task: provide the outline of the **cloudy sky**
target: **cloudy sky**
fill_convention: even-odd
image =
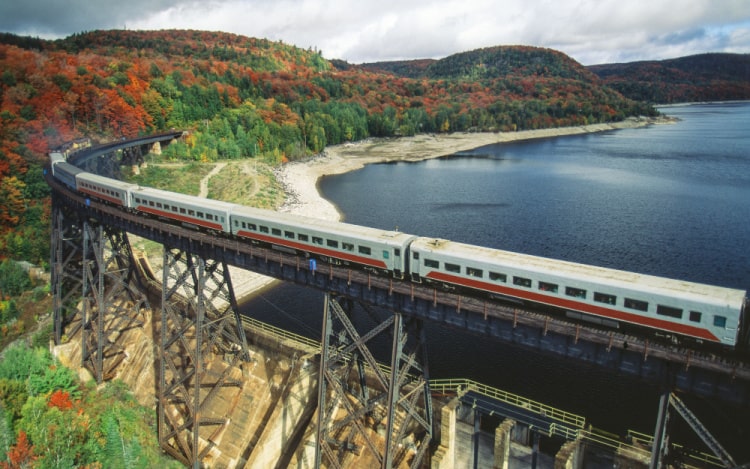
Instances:
[[[193,29],[230,32],[248,36],[278,40],[304,48],[318,48],[327,59],[340,58],[352,63],[419,58],[440,58],[459,52],[488,46],[517,44],[547,47],[562,51],[585,65],[671,58],[705,52],[750,53],[750,0],[740,0],[93,0],[0,0],[0,31],[51,39],[64,37],[77,32],[105,29]]]

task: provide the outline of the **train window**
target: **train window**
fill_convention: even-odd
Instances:
[[[366,246],[360,246],[362,245],[358,246],[358,252],[365,255],[371,255],[371,248]]]
[[[470,267],[466,267],[466,274],[470,276],[481,278],[483,277],[483,270]]]
[[[648,303],[644,301],[626,298],[624,300],[624,306],[627,308],[642,311],[648,311]]]
[[[180,213],[182,214],[186,214],[186,209],[181,207],[180,208]]]
[[[566,287],[565,292],[566,295],[579,298],[586,298],[586,290],[573,287]]]
[[[702,314],[701,312],[695,311],[690,311],[689,316],[689,320],[692,322],[701,322]]]
[[[672,307],[661,305],[657,305],[657,311],[656,309],[657,314],[670,317],[681,319],[682,317],[683,311],[680,309]]]
[[[171,208],[172,212],[177,213],[179,209],[177,208],[179,207],[173,206]]]
[[[149,206],[154,207],[155,204],[154,201],[149,201]]]
[[[191,209],[188,209],[188,215],[191,216],[195,216],[195,211]]]
[[[725,328],[727,319],[726,317],[716,315],[713,322],[715,327]]]
[[[394,250],[394,255],[397,256],[401,256],[400,250],[401,249],[397,248],[395,249]]]
[[[342,242],[342,249],[348,251],[353,251],[354,249],[354,244],[353,244],[346,242]]]
[[[206,219],[209,220],[213,220],[213,215],[209,213],[206,214]]]
[[[313,236],[312,239],[312,241],[314,244],[323,245],[323,240],[322,238]]]
[[[277,228],[272,228],[271,230],[271,234],[275,236],[281,236],[281,230]]]
[[[389,255],[389,251],[385,250],[383,250],[382,253],[383,259],[389,259],[390,253]]]
[[[424,265],[427,267],[439,269],[439,262],[434,260],[425,258],[424,261]]]
[[[419,257],[419,252],[413,252],[413,259],[418,260],[419,260],[420,256]]]
[[[162,208],[162,204],[157,202],[156,205],[156,207],[161,209]]]
[[[516,285],[526,287],[531,287],[532,283],[531,279],[515,276],[513,278],[513,283]]]
[[[200,218],[204,218],[204,216],[203,212],[197,212],[197,217]]]
[[[594,301],[608,304],[612,305],[616,304],[616,296],[608,294],[596,292],[594,292]]]
[[[557,293],[558,289],[558,285],[556,284],[549,283],[547,282],[539,281],[538,286],[539,290],[545,291],[553,293]]]
[[[329,239],[326,240],[326,245],[329,247],[338,248],[338,241]]]
[[[304,234],[298,234],[298,240],[305,242],[308,242],[309,240],[309,239],[308,235]]]
[[[266,226],[260,226],[259,231],[262,233],[269,233],[269,228]]]
[[[450,272],[459,273],[460,273],[460,266],[455,264],[447,263],[445,263],[445,270]]]
[[[254,231],[257,231],[257,226],[255,224],[251,223],[247,223],[247,228]],[[244,226],[244,221],[243,224]]]
[[[506,274],[499,273],[493,272],[489,272],[489,276],[490,280],[497,281],[505,283],[507,281],[507,277]]]
[[[294,239],[295,237],[295,233],[291,231],[285,231],[284,234],[286,238],[290,239]]]

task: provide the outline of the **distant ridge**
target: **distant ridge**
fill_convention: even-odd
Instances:
[[[611,87],[626,97],[634,100],[660,104],[684,102],[742,100],[750,100],[750,54],[708,53],[658,61],[642,61],[626,63],[602,64],[584,67],[562,53],[554,50],[525,46],[499,46],[454,54],[441,60],[427,59],[368,63],[355,66],[373,72],[383,72],[410,78],[448,78],[471,79],[494,78],[511,75],[555,76],[590,81],[598,81],[594,76],[598,77],[604,85]]]
[[[375,72],[385,72],[400,76],[411,78],[454,79],[492,79],[512,75],[546,77],[557,77],[589,81],[597,79],[580,64],[561,52],[551,49],[530,46],[515,45],[483,48],[451,55],[439,60],[430,59],[378,62],[359,65],[363,69]]]
[[[587,68],[602,79],[605,84],[614,88],[625,96],[635,100],[659,103],[740,100],[750,100],[750,54],[714,53],[707,53],[659,61],[643,61],[627,63],[594,65]]]

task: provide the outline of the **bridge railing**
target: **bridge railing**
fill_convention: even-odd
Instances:
[[[277,327],[257,320],[246,316],[241,316],[243,326],[252,330],[261,332],[276,339],[278,342],[290,342],[296,348],[304,349],[307,353],[319,353],[321,346],[320,342],[285,330]]]
[[[470,390],[493,399],[525,410],[525,411],[545,416],[563,423],[568,426],[582,429],[585,424],[585,418],[581,416],[508,392],[468,379],[436,379],[430,381],[430,387],[433,392],[443,393],[454,392],[459,396],[461,396]]]

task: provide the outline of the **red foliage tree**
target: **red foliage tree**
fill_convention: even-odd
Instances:
[[[0,469],[18,469],[31,467],[35,458],[33,455],[33,447],[30,443],[25,432],[22,429],[19,434],[15,445],[10,448],[7,454],[8,462],[0,462]]]
[[[56,407],[61,410],[66,410],[72,408],[73,404],[67,391],[57,390],[52,393],[48,402],[48,407]]]

